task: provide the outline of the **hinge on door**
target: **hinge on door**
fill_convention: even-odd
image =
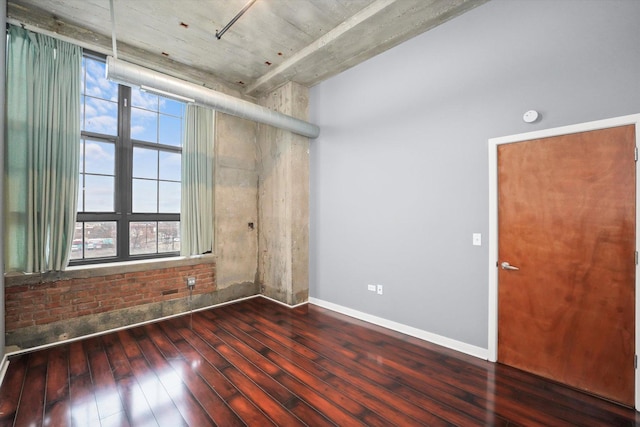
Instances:
[[[638,159],[638,147],[635,147],[634,152],[634,159],[637,163]]]
[[[634,368],[637,369],[638,367],[638,357],[636,354],[634,357]]]
[[[639,259],[639,255],[637,250],[635,253],[635,264],[638,265]]]

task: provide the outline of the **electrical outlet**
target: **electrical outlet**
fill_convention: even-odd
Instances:
[[[378,284],[377,287],[377,293],[378,295],[382,295],[383,293],[383,285]]]
[[[370,291],[375,292],[376,290],[376,286],[372,284],[368,284],[367,287],[368,291]]]
[[[194,277],[188,277],[187,280],[187,286],[189,290],[193,290],[195,287],[196,282],[196,278]]]

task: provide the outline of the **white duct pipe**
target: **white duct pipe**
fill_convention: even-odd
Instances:
[[[176,99],[182,100],[211,108],[224,113],[266,124],[310,138],[317,138],[320,131],[319,127],[313,124],[237,98],[139,66],[108,56],[107,61],[107,78],[115,82],[135,86],[144,86],[147,91],[160,93],[165,96],[176,95]]]

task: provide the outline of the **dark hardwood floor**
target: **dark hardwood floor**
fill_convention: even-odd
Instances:
[[[210,425],[289,426],[336,426],[482,425],[607,426],[640,425],[636,412],[502,365],[491,363],[430,344],[311,305],[290,309],[260,297],[234,304],[34,352],[13,357],[0,391],[0,426],[206,426]]]

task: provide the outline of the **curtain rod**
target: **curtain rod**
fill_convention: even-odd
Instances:
[[[7,17],[7,24],[18,26],[35,33],[49,36],[58,40],[67,42],[95,52],[107,56],[112,53],[110,48],[100,46],[92,44],[67,36],[62,35],[56,32],[26,23],[20,21],[14,18]]]

